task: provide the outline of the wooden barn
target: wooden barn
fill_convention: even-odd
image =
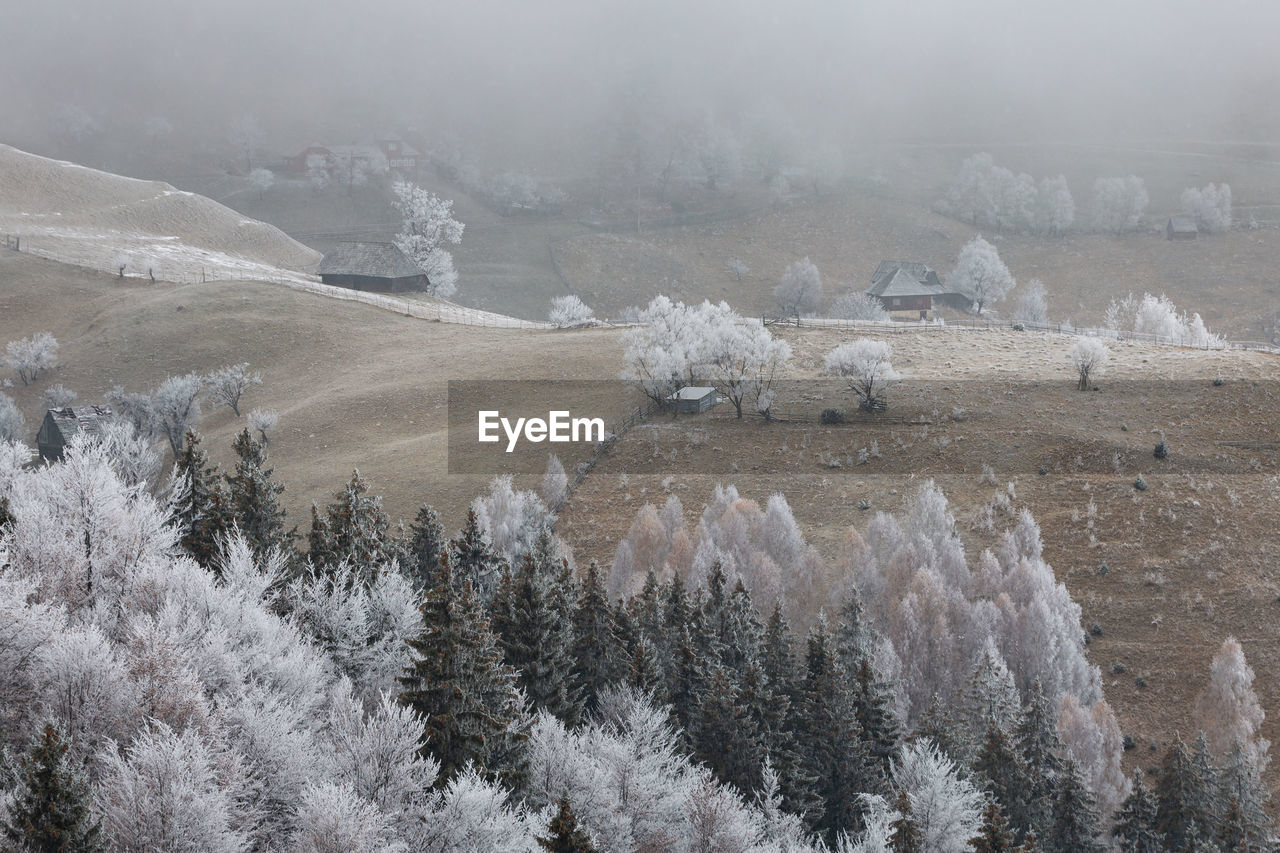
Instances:
[[[1166,228],[1167,239],[1171,241],[1180,240],[1196,240],[1198,235],[1198,228],[1194,218],[1186,215],[1176,215],[1169,218]]]
[[[935,271],[923,263],[896,261],[881,261],[873,275],[872,285],[865,293],[879,299],[890,313],[905,312],[918,316],[922,320],[929,319],[935,304],[947,302],[949,296]]]
[[[668,398],[674,411],[680,413],[689,413],[694,414],[706,411],[719,402],[716,388],[707,386],[686,386],[674,393]]]
[[[37,436],[38,452],[43,461],[57,461],[62,459],[65,446],[76,433],[96,434],[100,431],[102,423],[113,415],[112,409],[105,406],[88,405],[82,406],[54,408],[47,411]]]
[[[316,272],[324,283],[356,290],[392,293],[428,290],[429,284],[428,276],[394,244],[381,242],[341,242],[323,258]]]

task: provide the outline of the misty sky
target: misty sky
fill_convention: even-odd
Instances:
[[[1280,89],[1280,2],[1248,0],[1209,3],[1186,0],[1079,0],[1045,3],[1022,0],[872,0],[868,2],[729,0],[469,0],[462,2],[379,0],[358,4],[311,0],[192,2],[185,0],[54,0],[5,14],[0,43],[0,140],[37,149],[56,134],[56,109],[74,104],[95,117],[105,138],[142,140],[147,116],[168,117],[179,135],[224,145],[231,118],[246,113],[259,118],[269,149],[286,150],[315,139],[356,139],[384,129],[417,129],[430,137],[451,132],[496,159],[537,161],[553,151],[576,154],[607,130],[621,109],[655,119],[710,115],[729,123],[747,115],[785,117],[800,133],[837,142],[924,141],[973,142],[1154,137],[1257,139],[1274,132]]]

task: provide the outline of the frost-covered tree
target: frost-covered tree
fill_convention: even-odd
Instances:
[[[552,513],[558,512],[568,495],[569,484],[568,477],[562,463],[556,455],[552,454],[548,456],[547,465],[539,487],[539,493],[543,501]]]
[[[1148,207],[1149,199],[1144,181],[1139,177],[1131,175],[1126,177],[1098,178],[1094,183],[1093,194],[1092,223],[1094,230],[1118,234],[1137,229],[1140,225]]]
[[[0,392],[0,442],[18,442],[26,439],[25,430],[25,419],[15,402],[10,396]]]
[[[1165,849],[1163,835],[1156,830],[1157,804],[1154,795],[1145,783],[1142,772],[1138,771],[1135,775],[1130,794],[1115,817],[1115,824],[1111,834],[1116,838],[1122,853],[1161,853]]]
[[[727,305],[712,306],[708,302],[703,308],[699,333],[702,337],[700,357],[703,372],[723,397],[733,403],[738,419],[742,418],[744,400],[753,397],[770,399],[774,380],[791,359],[792,351],[786,340],[776,339],[763,324],[755,320],[743,320],[729,310]]]
[[[262,384],[261,374],[257,372],[249,372],[249,363],[240,363],[222,367],[208,374],[203,381],[210,400],[216,405],[225,405],[232,409],[236,417],[240,415],[239,405],[242,395],[253,386]]]
[[[588,325],[593,321],[594,313],[576,294],[553,297],[548,321],[556,328],[571,328]]]
[[[263,141],[264,134],[258,121],[252,114],[244,113],[233,119],[230,125],[228,133],[228,139],[245,160],[245,168],[247,174],[253,171],[253,154]]]
[[[1040,179],[1035,211],[1035,227],[1040,233],[1050,236],[1061,236],[1070,228],[1075,219],[1075,205],[1065,175]]]
[[[46,388],[42,395],[41,403],[45,409],[60,408],[73,405],[78,396],[75,392],[64,387],[60,382]]]
[[[1048,310],[1046,289],[1042,281],[1037,278],[1033,278],[1017,290],[1018,296],[1012,316],[1015,322],[1031,325],[1031,324],[1042,325],[1048,323]]]
[[[1246,662],[1242,647],[1234,637],[1227,637],[1212,660],[1209,683],[1197,700],[1195,709],[1198,728],[1204,732],[1211,755],[1221,763],[1237,747],[1243,752],[1246,760],[1261,774],[1269,762],[1269,741],[1261,735],[1261,727],[1266,715],[1253,687],[1254,671]]]
[[[454,268],[452,256],[443,246],[460,244],[465,226],[453,218],[452,211],[453,203],[409,182],[397,180],[392,186],[395,197],[395,206],[404,218],[403,227],[395,239],[396,244],[428,277],[430,294],[446,299],[455,293],[457,288],[457,274]]]
[[[739,258],[732,258],[726,262],[729,269],[734,275],[738,282],[742,282],[742,277],[750,272],[750,268],[748,264]]]
[[[359,796],[349,784],[322,782],[317,784],[309,784],[303,789],[296,819],[296,828],[288,843],[289,849],[305,853],[370,853],[388,849],[391,836],[389,819],[374,804]]]
[[[1110,350],[1103,342],[1095,338],[1080,337],[1075,340],[1067,354],[1078,377],[1077,388],[1082,391],[1089,390],[1092,379],[1103,373],[1110,357]]]
[[[854,290],[841,295],[834,300],[828,312],[831,317],[853,321],[872,322],[883,322],[892,319],[880,299],[861,291]]]
[[[892,781],[896,789],[905,793],[910,805],[909,813],[920,834],[921,850],[933,853],[959,853],[966,850],[981,824],[981,814],[984,798],[971,782],[963,778],[957,765],[942,754],[933,743],[925,739],[904,746],[900,759],[893,764]]]
[[[779,283],[774,290],[774,295],[782,311],[786,314],[795,316],[798,320],[802,313],[812,313],[820,308],[823,298],[823,292],[821,276],[815,264],[806,257],[788,265]]]
[[[37,379],[40,374],[58,366],[57,356],[59,345],[55,337],[50,332],[40,332],[29,338],[7,342],[3,364],[16,371],[23,385],[29,384]]]
[[[250,429],[258,434],[264,446],[269,443],[267,432],[276,428],[279,422],[279,413],[272,409],[255,408],[248,413],[247,420]]]
[[[480,527],[491,546],[510,564],[515,565],[521,556],[528,552],[542,529],[552,521],[553,515],[541,497],[535,491],[515,488],[510,475],[500,475],[493,480],[487,493],[476,498],[471,506]]]
[[[827,374],[844,378],[858,399],[860,408],[867,411],[879,411],[885,408],[884,396],[890,386],[901,378],[891,364],[892,348],[887,342],[861,338],[849,343],[842,344],[825,355],[824,368]]]
[[[674,302],[664,295],[658,295],[637,315],[638,325],[626,332],[623,337],[625,369],[623,377],[637,382],[644,393],[660,407],[668,407],[670,395],[693,378],[698,360],[697,347],[700,342],[699,323],[693,312],[681,302]]]
[[[1107,329],[1120,333],[1134,331],[1140,301],[1131,291],[1123,298],[1113,298],[1104,312],[1104,324]],[[1122,333],[1117,335],[1122,338]]]
[[[266,192],[274,185],[275,181],[274,173],[269,169],[259,167],[252,170],[248,175],[248,180],[251,186],[258,190],[260,199],[264,197]]]
[[[1184,190],[1181,196],[1181,206],[1184,211],[1195,218],[1199,230],[1209,233],[1223,233],[1230,230],[1232,225],[1232,195],[1230,186],[1225,183],[1218,185],[1211,183],[1203,188],[1189,188]]]
[[[284,487],[272,478],[273,469],[267,465],[267,456],[264,446],[254,440],[246,428],[236,438],[233,446],[237,456],[235,471],[225,476],[228,490],[229,521],[237,526],[257,555],[264,556],[274,550],[289,552],[294,534],[285,528],[286,511],[280,506],[279,497]]]
[[[361,581],[367,584],[377,575],[387,570],[388,564],[399,556],[399,548],[391,542],[389,517],[383,509],[381,496],[369,495],[368,485],[355,469],[351,479],[327,507],[323,524],[314,524],[309,539],[309,555],[314,564],[332,569],[343,563],[347,564]],[[313,518],[320,517],[313,510]]]
[[[152,409],[160,432],[165,436],[175,458],[181,450],[186,432],[201,419],[200,396],[203,389],[203,380],[197,373],[190,373],[182,376],[170,376],[159,385],[151,395]]]
[[[993,245],[978,235],[964,245],[960,253],[956,265],[947,281],[949,287],[972,301],[974,312],[980,315],[985,306],[1002,300],[1014,286],[1015,281]]]
[[[1194,312],[1189,318],[1184,312],[1180,312],[1164,293],[1158,297],[1146,292],[1141,301],[1136,302],[1136,306],[1131,305],[1132,295],[1122,304],[1117,304],[1117,319],[1128,316],[1128,312],[1132,310],[1132,330],[1138,334],[1151,336],[1157,342],[1201,348],[1219,348],[1224,345],[1221,337],[1208,331],[1199,314]]]

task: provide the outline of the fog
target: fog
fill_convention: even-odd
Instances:
[[[561,171],[584,167],[607,141],[637,129],[660,135],[672,126],[709,119],[726,126],[774,125],[799,138],[836,144],[942,142],[988,145],[1008,141],[1159,139],[1257,140],[1274,133],[1280,92],[1279,4],[1265,0],[1207,3],[1184,0],[1086,0],[1048,4],[1023,0],[799,1],[788,5],[760,0],[647,0],[470,0],[458,3],[375,0],[361,4],[310,0],[192,2],[55,0],[6,12],[0,36],[0,140],[40,152],[108,159],[156,143],[146,119],[161,116],[173,127],[170,145],[217,154],[228,147],[228,127],[237,116],[252,115],[264,130],[263,149],[283,152],[317,139],[351,141],[392,130],[455,140],[493,164]],[[69,127],[68,112],[93,119],[91,125]]]

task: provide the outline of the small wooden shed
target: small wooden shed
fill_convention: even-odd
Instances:
[[[87,405],[83,406],[53,408],[47,411],[37,436],[38,452],[43,461],[57,461],[62,459],[65,447],[74,435],[78,433],[98,434],[104,421],[114,414],[108,406]]]
[[[1186,215],[1177,215],[1169,218],[1166,228],[1167,239],[1171,241],[1180,240],[1196,240],[1198,235],[1198,228],[1194,218]]]
[[[324,283],[361,291],[392,292],[425,291],[429,286],[428,276],[393,243],[379,242],[340,242],[320,263],[317,273]]]
[[[677,391],[668,398],[671,403],[673,410],[679,413],[700,413],[706,411],[719,402],[716,388],[708,386],[686,386]]]
[[[947,294],[936,272],[923,263],[899,261],[881,261],[873,275],[871,287],[866,291],[867,295],[877,297],[889,312],[905,312],[918,313],[920,319],[928,319],[931,311]]]

